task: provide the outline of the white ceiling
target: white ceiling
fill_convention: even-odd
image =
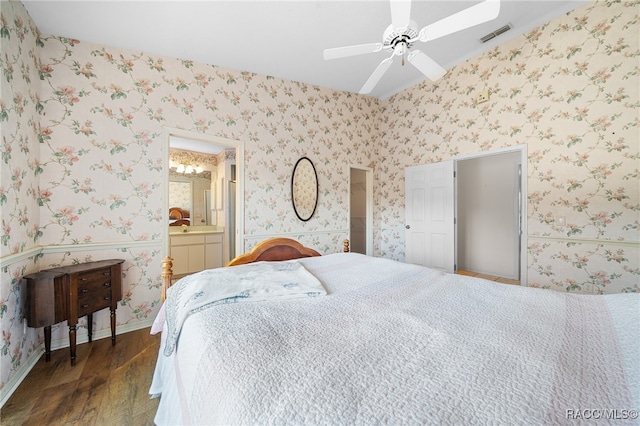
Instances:
[[[324,49],[358,44],[382,42],[382,33],[391,22],[389,0],[332,1],[328,0],[264,1],[90,1],[22,0],[42,34],[69,37],[82,41],[207,63],[235,70],[246,71],[357,93],[379,63],[389,55],[385,51],[348,58],[325,61],[322,54]],[[494,20],[427,43],[417,42],[416,46],[447,69],[573,9],[583,4],[585,0],[502,0],[500,15]],[[479,1],[435,0],[413,0],[411,17],[420,28],[480,2]],[[396,60],[370,95],[380,98],[385,98],[422,81],[426,78],[410,64],[403,66]],[[512,25],[512,30],[482,45],[479,38],[507,24]]]

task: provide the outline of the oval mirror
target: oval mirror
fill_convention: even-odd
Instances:
[[[297,162],[293,171],[291,184],[292,200],[294,210],[298,218],[302,221],[308,221],[313,215],[317,206],[318,196],[318,181],[316,171],[314,166],[310,159],[306,157],[302,157]]]

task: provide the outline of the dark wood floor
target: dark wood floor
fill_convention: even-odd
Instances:
[[[52,352],[51,362],[46,363],[43,356],[0,411],[0,422],[3,426],[18,425],[152,425],[159,399],[150,399],[148,393],[158,352],[160,335],[150,336],[148,328],[116,336],[116,345],[112,347],[110,338],[78,345],[76,366],[70,367],[68,347]]]

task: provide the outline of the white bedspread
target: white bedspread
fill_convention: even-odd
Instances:
[[[229,268],[220,268],[207,270],[184,277],[169,288],[164,310],[167,326],[167,337],[165,345],[165,355],[171,355],[178,339],[184,322],[189,315],[219,304],[262,301],[274,299],[286,299],[321,296],[327,293],[316,277],[311,274],[298,262],[258,262]]]
[[[640,392],[640,295],[584,296],[506,285],[355,254],[338,254],[300,260],[307,270],[318,278],[329,294],[324,297],[294,300],[270,300],[258,303],[218,305],[187,317],[175,352],[166,357],[161,348],[150,394],[162,394],[155,422],[160,425],[197,424],[252,425],[256,424],[331,425],[413,424],[456,425],[484,424],[535,425],[583,424],[585,415],[616,416],[615,425],[638,424],[631,410],[639,410]]]

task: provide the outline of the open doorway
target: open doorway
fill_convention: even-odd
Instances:
[[[450,273],[468,268],[478,274],[504,275],[505,279],[518,280],[521,285],[526,286],[527,257],[526,204],[525,196],[526,192],[527,161],[526,144],[494,151],[459,157],[441,162],[405,167],[405,217],[406,261],[438,269]],[[466,172],[465,164],[481,169],[470,180],[477,186],[468,189],[459,185],[457,175],[459,166]],[[494,265],[486,259],[468,258],[471,252],[504,260],[511,270],[507,272],[495,272]],[[487,205],[463,204],[467,201],[465,194],[484,198],[492,208],[492,203],[501,205],[502,210],[498,212],[487,210]],[[485,181],[484,175],[501,175],[491,183]],[[500,241],[508,249],[496,248],[497,236],[502,233]],[[476,237],[475,230],[483,238],[467,240],[469,233]],[[468,160],[482,158],[487,161],[464,163]],[[464,223],[458,221],[460,213],[467,218],[461,219]],[[492,160],[501,163],[505,159],[504,164],[492,164]],[[499,168],[502,172],[498,174],[495,168]],[[501,188],[506,183],[508,188]]]
[[[373,232],[372,228],[373,194],[372,169],[368,167],[350,166],[350,181],[349,228],[350,252],[373,255]]]
[[[243,252],[243,239],[240,233],[244,228],[244,201],[241,195],[244,190],[243,180],[244,146],[243,142],[185,130],[164,127],[164,146],[165,158],[163,183],[164,187],[164,222],[170,224],[172,220],[169,213],[170,205],[170,182],[177,179],[170,178],[170,152],[177,149],[188,153],[190,160],[203,153],[215,155],[217,164],[211,174],[209,186],[196,194],[186,194],[191,207],[190,220],[185,230],[178,235],[190,239],[181,249],[188,252],[189,265],[186,272],[200,268],[202,263],[206,269],[211,256],[206,253],[210,246],[212,252],[220,250],[220,262],[223,266],[233,254]],[[171,252],[171,240],[178,236],[175,231],[170,239],[169,226],[165,226],[163,232],[165,243],[165,257]],[[204,250],[202,256],[193,255],[198,247],[190,240],[195,240],[195,235],[204,234]],[[221,235],[208,235],[209,230],[192,229],[199,234],[191,233],[191,226],[207,227],[212,226],[223,229]],[[194,208],[199,203],[203,208]],[[204,257],[201,262],[196,262],[200,257]],[[174,261],[174,274],[177,266]],[[219,259],[217,253],[214,258]]]
[[[520,233],[521,221],[520,213],[521,191],[521,153],[516,151],[460,159],[455,162],[456,178],[456,272],[512,284],[519,284],[521,272],[520,257],[521,237]]]

